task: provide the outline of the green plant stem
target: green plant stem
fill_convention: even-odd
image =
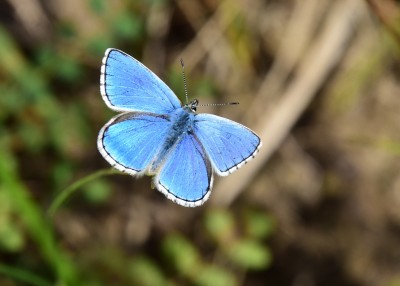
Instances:
[[[0,274],[10,277],[14,279],[29,284],[27,285],[44,286],[49,286],[54,285],[41,277],[40,277],[33,273],[22,269],[11,266],[6,265],[4,264],[0,264]]]
[[[110,169],[103,169],[89,175],[75,182],[60,192],[53,201],[48,210],[48,216],[53,217],[55,213],[62,204],[76,191],[82,186],[87,183],[100,177],[109,175],[118,174],[124,174],[112,168],[108,168]]]
[[[29,191],[18,176],[16,163],[11,153],[6,151],[6,148],[0,148],[0,188],[9,198],[16,212],[30,234],[33,240],[37,245],[40,252],[55,272],[57,283],[61,283],[65,285],[75,286],[80,285],[77,281],[76,270],[73,264],[67,255],[56,244],[51,226],[47,222],[42,214],[41,209],[31,197]]]

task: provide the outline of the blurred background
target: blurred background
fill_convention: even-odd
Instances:
[[[307,286],[324,285],[375,285],[400,286],[400,30],[400,3],[389,0],[222,0],[152,0],[51,0],[5,0],[0,2],[0,285],[279,285]],[[108,47],[121,49],[141,61],[158,75],[184,100],[183,83],[179,58],[184,58],[190,98],[198,98],[202,104],[240,101],[240,106],[204,107],[198,111],[215,113],[240,122],[255,130],[263,140],[263,146],[256,158],[229,177],[217,178],[210,200],[200,207],[189,209],[176,205],[151,187],[151,177],[137,178],[116,174],[110,175],[109,166],[97,151],[96,140],[99,129],[115,114],[107,108],[100,95],[99,82],[101,60]]]

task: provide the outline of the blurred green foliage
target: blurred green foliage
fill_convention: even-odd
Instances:
[[[269,249],[262,243],[271,233],[274,224],[273,219],[263,213],[252,211],[251,214],[243,214],[244,221],[241,221],[240,224],[235,224],[235,218],[233,214],[226,210],[215,210],[207,213],[205,220],[205,227],[219,247],[220,251],[232,262],[245,269],[265,269],[271,262],[271,255]],[[237,235],[241,230],[245,230],[243,234]]]
[[[397,1],[387,0],[384,5],[373,5],[380,0],[358,1],[258,1],[78,0],[26,1],[0,0],[0,286],[31,285],[45,286],[160,285],[335,285],[351,286],[400,285],[400,254],[398,242],[400,220],[399,133],[399,64],[398,23],[400,8]],[[243,194],[228,208],[218,207],[208,202],[202,207],[189,209],[178,206],[150,188],[149,177],[134,179],[111,169],[96,149],[97,131],[115,114],[104,105],[99,90],[100,66],[104,51],[111,47],[122,49],[147,65],[171,87],[183,102],[185,96],[179,57],[185,59],[189,96],[211,102],[241,101],[238,105],[228,111],[232,117],[244,115],[242,123],[257,122],[261,130],[264,114],[271,114],[271,122],[282,122],[282,129],[272,128],[268,138],[288,137]],[[348,40],[325,59],[334,59],[328,74],[317,83],[311,80],[325,61],[315,62],[317,55],[342,35]],[[288,135],[286,128],[294,115],[292,107],[301,105],[299,99],[313,89],[313,102],[303,103],[307,108]],[[274,141],[265,140],[262,151],[275,152]]]
[[[177,274],[197,285],[239,285],[240,277],[250,270],[260,270],[265,269],[271,264],[271,254],[265,242],[271,233],[270,231],[261,231],[260,235],[251,235],[254,233],[240,232],[243,229],[242,224],[254,226],[263,220],[264,226],[261,228],[272,230],[274,224],[273,219],[261,211],[248,216],[239,216],[245,218],[241,222],[238,215],[236,218],[232,213],[224,209],[211,209],[205,214],[204,223],[209,246],[216,250],[211,262],[206,260],[193,243],[189,241],[181,235],[170,234],[164,241],[163,247],[166,258]],[[259,221],[254,223],[251,219],[256,216]]]

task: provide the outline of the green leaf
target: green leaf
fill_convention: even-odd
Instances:
[[[8,251],[13,252],[20,251],[23,247],[25,243],[24,236],[22,231],[19,226],[13,219],[14,217],[12,211],[12,207],[11,202],[4,189],[0,188],[0,247]]]
[[[167,281],[163,275],[161,269],[154,263],[146,257],[139,257],[134,260],[130,265],[129,270],[131,275],[133,279],[136,283],[136,285],[149,286],[156,286],[161,285],[159,286],[167,285]]]
[[[173,267],[181,274],[187,277],[191,277],[195,271],[201,267],[201,262],[199,254],[194,246],[190,242],[180,235],[175,234],[173,235],[169,235],[165,240],[163,244],[163,248],[166,258]]]
[[[234,232],[234,219],[232,214],[226,210],[219,209],[215,209],[208,212],[205,217],[205,226],[209,234],[216,240],[221,243],[226,243],[229,238],[233,236]]]
[[[251,240],[243,240],[237,242],[229,248],[227,248],[227,254],[232,261],[238,265],[246,268],[258,270],[264,269],[268,267],[272,261],[272,257],[270,252],[267,247],[260,244],[255,241]]]
[[[18,114],[22,111],[25,106],[29,103],[26,97],[21,96],[21,91],[20,87],[14,84],[2,84],[0,87],[0,120],[4,120],[8,116]],[[18,98],[18,100],[14,99]]]
[[[26,120],[26,121],[22,123],[18,126],[17,133],[21,139],[21,140],[26,148],[33,153],[37,153],[42,150],[42,149],[45,145],[46,141],[46,136],[45,136],[43,128],[41,128],[38,124],[33,121]]]
[[[92,10],[93,11],[98,13],[99,14],[100,14],[106,10],[106,1],[104,0],[90,0],[90,2],[89,3]]]
[[[87,52],[96,55],[101,58],[104,54],[105,50],[110,47],[113,46],[113,42],[111,39],[110,34],[107,33],[106,35],[98,36],[92,38],[87,40],[86,42]]]
[[[275,229],[276,225],[274,218],[262,212],[255,211],[251,211],[251,212],[246,213],[245,217],[246,219],[246,232],[251,238],[260,239],[264,239],[268,237],[272,234]]]
[[[62,189],[66,184],[72,180],[76,168],[71,162],[66,159],[62,161],[58,161],[56,165],[52,168],[52,177],[54,188],[55,189]]]
[[[23,247],[25,243],[23,234],[22,233],[11,221],[8,221],[0,225],[0,243],[1,247],[7,250],[7,251],[14,252],[20,251]]]
[[[142,34],[143,28],[143,22],[141,18],[135,15],[128,13],[124,12],[118,16],[113,24],[113,27],[115,31],[116,35],[124,39],[134,40],[139,38]]]
[[[90,182],[84,188],[83,193],[87,199],[91,202],[96,204],[101,203],[107,201],[111,194],[111,188],[107,181],[103,180],[104,179],[101,179]]]
[[[195,281],[197,285],[202,286],[230,286],[237,285],[235,278],[233,274],[219,267],[211,265],[210,265],[203,268],[196,277]]]
[[[79,63],[75,59],[64,57],[59,57],[58,60],[57,64],[58,68],[54,70],[61,79],[65,81],[70,83],[74,83],[79,80],[83,78],[84,73],[82,68]]]

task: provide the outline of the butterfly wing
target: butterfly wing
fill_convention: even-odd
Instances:
[[[193,207],[201,205],[208,199],[212,185],[212,168],[204,149],[197,137],[190,133],[186,133],[170,152],[154,181],[155,185],[165,196],[178,204],[188,207]]]
[[[253,131],[242,125],[233,121],[211,114],[199,114],[195,116],[194,127],[194,131],[204,148],[207,154],[210,159],[215,171],[220,175],[225,176],[233,172],[253,158],[261,146],[261,140]]]
[[[129,55],[117,49],[107,49],[103,60],[103,64],[101,68],[100,89],[103,99],[110,108],[117,111],[130,111],[149,112],[159,114],[165,114],[181,106],[180,101],[169,87],[151,71],[138,61]]]
[[[119,170],[133,175],[145,171],[151,161],[155,158],[165,139],[169,130],[171,123],[166,115],[158,115],[146,113],[133,112],[120,114],[111,119],[100,131],[97,142],[98,148],[103,157],[114,167]]]

